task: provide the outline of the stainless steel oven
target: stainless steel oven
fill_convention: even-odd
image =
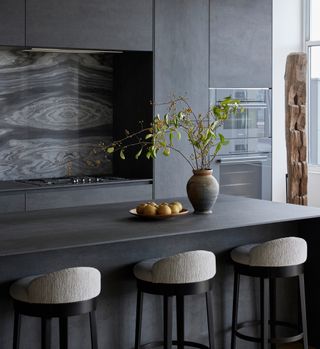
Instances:
[[[214,167],[215,174],[220,184],[220,192],[222,193],[271,200],[272,169],[271,165],[272,159],[272,152],[271,129],[272,124],[271,109],[271,90],[268,88],[252,89],[236,88],[232,89],[218,88],[210,89],[210,103],[212,106],[228,96],[239,99],[242,110],[233,116],[224,123],[222,132],[229,141],[228,145],[223,147],[216,159]]]
[[[271,163],[271,153],[256,153],[256,154],[225,156],[221,156],[217,159],[213,169],[214,169],[214,173],[218,180],[220,185],[220,192],[226,194],[243,196],[268,200],[271,200],[271,190],[272,192],[271,183],[272,170]]]

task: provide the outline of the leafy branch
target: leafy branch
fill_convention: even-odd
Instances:
[[[162,104],[167,106],[167,112],[161,117],[159,114],[155,116],[150,126],[145,128],[140,121],[140,130],[132,133],[125,129],[125,137],[119,140],[114,141],[108,145],[102,144],[102,149],[108,154],[119,152],[120,158],[124,160],[126,158],[125,154],[127,149],[134,147],[138,148],[134,158],[138,159],[143,153],[149,159],[155,159],[159,152],[166,156],[170,156],[172,150],[180,154],[189,164],[194,169],[203,169],[210,168],[214,159],[223,146],[229,143],[221,133],[216,132],[229,117],[240,109],[238,100],[228,97],[221,101],[216,105],[210,107],[206,114],[196,114],[192,109],[186,98],[180,96]],[[182,138],[182,134],[186,136],[192,147],[192,154],[186,154],[176,147],[176,143]]]

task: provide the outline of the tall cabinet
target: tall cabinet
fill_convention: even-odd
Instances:
[[[208,13],[209,9],[209,0],[155,0],[154,36],[154,97],[155,103],[162,103],[168,101],[173,94],[186,96],[195,112],[206,112],[208,107],[208,95],[209,19]],[[169,158],[159,154],[154,163],[154,193],[156,198],[186,196],[186,185],[188,178],[193,174],[189,164],[178,154],[173,152]],[[180,141],[176,141],[179,149],[189,155],[191,150],[185,136]],[[165,114],[166,107],[155,105],[155,113]]]
[[[235,87],[250,88],[271,87],[272,82],[272,0],[210,0],[210,87],[226,87],[230,88]]]

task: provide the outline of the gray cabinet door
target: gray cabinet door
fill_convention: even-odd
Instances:
[[[154,99],[156,104],[167,102],[172,94],[186,96],[195,112],[200,113],[206,113],[208,106],[208,76],[209,38],[209,23],[208,18],[209,4],[208,0],[155,0],[155,39],[154,48],[155,72],[154,79],[155,88]],[[155,179],[154,192],[155,198],[186,196],[186,184],[192,173],[192,169],[180,155],[172,151],[170,158],[159,155],[155,161],[154,175]],[[191,149],[182,132],[182,139],[177,143],[180,150],[189,156]],[[155,113],[164,114],[165,108],[159,105],[155,107]]]
[[[47,47],[70,48],[127,50],[152,50],[152,0],[92,0],[88,1],[78,0],[27,0],[26,31],[26,40],[27,46],[36,47]]]
[[[25,0],[0,0],[0,45],[9,46],[25,46]]]
[[[272,71],[272,0],[210,0],[210,87],[271,87]]]

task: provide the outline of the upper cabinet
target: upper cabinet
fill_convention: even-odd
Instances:
[[[80,48],[87,49],[98,49],[148,51],[152,51],[152,0],[92,0],[88,1],[80,0],[26,0],[26,45],[30,47]],[[11,0],[4,0],[9,4]]]
[[[272,0],[210,0],[210,87],[271,87],[272,75]]]
[[[25,46],[25,0],[0,0],[0,45],[7,46]]]

